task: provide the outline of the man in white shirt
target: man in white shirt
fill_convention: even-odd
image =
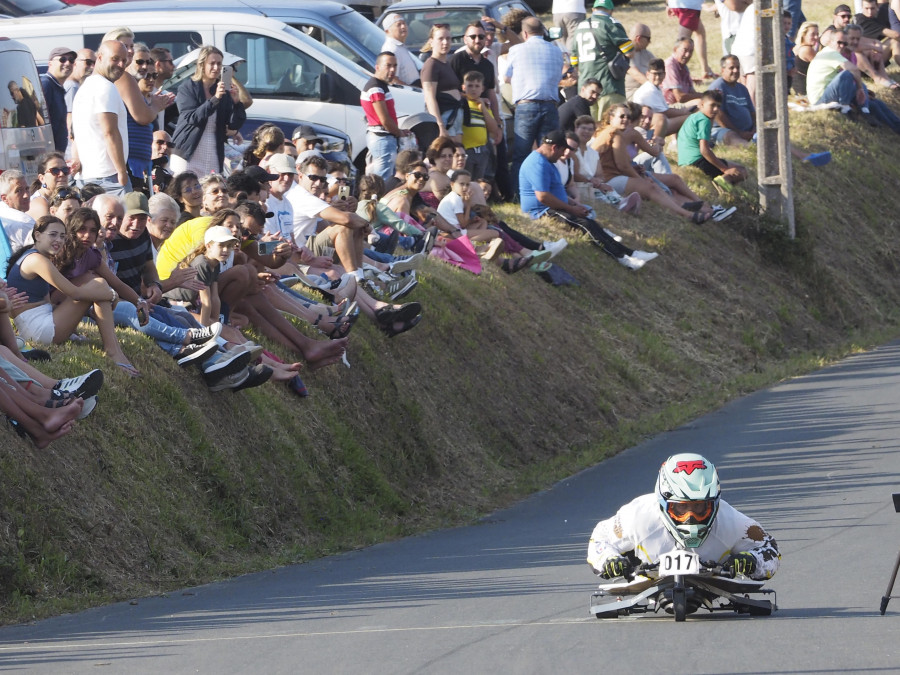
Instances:
[[[551,11],[554,24],[561,30],[560,40],[564,43],[565,49],[568,53],[572,53],[572,46],[571,44],[577,25],[586,18],[586,7],[585,0],[553,0]]]
[[[127,56],[125,47],[120,41],[106,41],[99,47],[94,73],[85,79],[74,98],[72,115],[73,131],[82,169],[82,183],[92,182],[100,185],[108,194],[123,195],[131,189],[126,167],[128,151],[127,116],[125,104],[114,83],[124,74]]]
[[[298,247],[304,244],[304,240],[296,240],[293,236],[293,223],[294,215],[292,205],[286,197],[286,193],[294,183],[297,171],[291,158],[284,154],[275,154],[269,159],[268,170],[279,178],[269,181],[269,195],[266,202],[267,210],[273,213],[272,217],[267,220],[265,230],[273,234],[280,235],[287,241],[294,241]]]
[[[362,272],[363,251],[366,243],[366,237],[371,228],[367,221],[354,213],[341,210],[322,199],[327,189],[327,165],[324,159],[314,156],[299,161],[299,182],[286,195],[293,208],[293,240],[298,247],[304,245],[312,237],[307,246],[315,256],[328,255],[330,251],[337,254],[338,260],[345,270],[355,274],[360,281],[364,278]],[[319,219],[326,221],[326,227],[320,232],[316,232]]]
[[[33,218],[26,213],[30,207],[30,195],[27,181],[22,172],[16,169],[11,169],[0,174],[0,222],[8,238],[13,252],[20,248],[33,243],[32,232],[35,222]],[[5,277],[6,269],[1,269],[0,275]]]
[[[397,61],[397,67],[394,82],[398,84],[421,86],[420,73],[422,62],[413,55],[405,45],[408,34],[408,26],[404,18],[399,14],[389,14],[383,22],[382,27],[386,35],[385,41],[381,48],[382,52],[387,51],[395,54]]]

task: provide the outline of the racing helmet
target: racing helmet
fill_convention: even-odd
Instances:
[[[664,524],[672,535],[687,548],[698,548],[708,535],[717,514],[720,495],[720,484],[715,466],[699,454],[683,453],[671,456],[662,464],[657,481],[656,491]]]

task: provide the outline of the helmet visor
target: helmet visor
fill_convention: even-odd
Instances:
[[[713,500],[700,500],[696,501],[667,502],[667,515],[675,522],[683,524],[704,524],[711,516],[713,512]]]

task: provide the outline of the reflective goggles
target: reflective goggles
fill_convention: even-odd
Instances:
[[[685,523],[691,519],[698,523],[703,523],[711,517],[713,510],[713,502],[710,500],[700,500],[702,501],[667,502],[667,513],[672,520],[679,523]]]

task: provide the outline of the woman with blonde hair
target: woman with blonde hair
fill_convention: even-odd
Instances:
[[[195,74],[178,88],[177,99],[179,116],[173,139],[175,144],[170,161],[172,171],[176,174],[189,170],[202,177],[211,173],[221,173],[224,160],[224,147],[229,131],[237,132],[246,120],[246,113],[237,88],[232,84],[229,90],[222,79],[223,65],[223,53],[215,46],[205,45],[199,49]]]
[[[809,65],[819,50],[819,28],[817,23],[806,21],[800,25],[797,35],[797,44],[792,48],[796,58],[795,62],[796,72],[792,81],[792,87],[798,95],[806,96],[806,81]]]

